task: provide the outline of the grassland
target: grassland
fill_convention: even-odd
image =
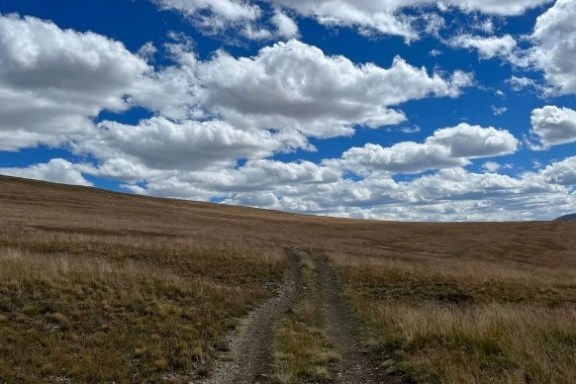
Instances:
[[[248,312],[273,295],[286,267],[284,248],[315,249],[328,256],[337,271],[348,302],[359,322],[358,334],[376,364],[414,383],[574,383],[576,368],[576,222],[456,224],[392,223],[307,217],[252,209],[123,195],[96,190],[0,177],[0,383],[127,383],[186,382],[211,373],[218,351],[228,348],[225,337]],[[339,361],[333,344],[327,338],[327,324],[317,305],[314,265],[304,260],[301,269],[307,291],[280,323],[276,333],[276,379],[286,382],[330,379],[324,368]]]
[[[210,370],[214,351],[222,346],[223,337],[235,325],[233,319],[244,314],[269,294],[264,289],[264,283],[274,283],[282,269],[281,259],[235,250],[206,249],[172,239],[162,245],[162,239],[152,242],[136,238],[84,235],[53,234],[42,231],[20,231],[16,233],[4,232],[0,239],[0,376],[8,383],[56,382],[67,379],[73,382],[112,382],[116,383],[174,381],[205,374]]]
[[[132,221],[128,215],[133,208],[113,200],[108,208],[106,199],[81,207],[95,212],[76,212],[76,207],[61,207],[78,201],[72,198],[58,202],[38,200],[43,207],[31,207],[28,201],[13,201],[20,192],[3,199],[2,222],[0,228],[0,380],[9,383],[69,382],[80,383],[96,383],[185,382],[208,373],[213,365],[215,352],[225,347],[224,338],[242,316],[271,294],[268,289],[281,278],[284,267],[282,253],[252,245],[231,244],[200,234],[173,231],[170,217],[158,210],[154,221],[150,211]],[[98,213],[99,202],[104,213]]]
[[[445,256],[441,257],[428,255],[390,258],[359,257],[340,256],[334,258],[346,283],[347,294],[364,323],[364,341],[370,347],[373,357],[391,372],[401,373],[418,383],[576,383],[576,275],[572,269],[553,265],[534,265],[510,262],[503,256],[492,261],[481,261]]]

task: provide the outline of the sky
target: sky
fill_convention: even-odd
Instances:
[[[4,0],[0,2],[0,174],[149,195],[243,205],[317,215],[399,221],[504,221],[549,220],[576,210],[576,0],[260,0],[51,0]]]

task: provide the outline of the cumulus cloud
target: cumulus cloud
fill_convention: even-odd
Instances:
[[[560,94],[576,94],[576,63],[574,59],[576,55],[576,13],[576,0],[557,0],[553,6],[538,18],[532,36],[534,46],[528,53],[527,63],[532,65],[542,70],[548,83],[552,89],[548,92]]]
[[[569,187],[547,180],[543,173],[527,173],[516,177],[499,174],[495,172],[483,173],[473,173],[458,167],[443,170],[433,174],[422,176],[410,181],[397,182],[390,177],[382,174],[374,174],[360,181],[341,179],[335,182],[319,184],[280,186],[268,191],[257,191],[231,195],[225,202],[231,203],[338,216],[371,219],[433,221],[485,221],[550,219],[576,209],[576,202],[569,192]],[[554,164],[550,167],[559,167]]]
[[[212,60],[200,63],[196,72],[202,87],[199,97],[205,107],[240,127],[258,127],[262,129],[297,130],[308,136],[323,138],[351,134],[356,124],[374,128],[406,121],[403,112],[388,108],[408,101],[433,96],[455,97],[473,81],[470,75],[457,71],[449,78],[444,78],[437,74],[428,74],[424,68],[413,67],[398,56],[388,70],[372,64],[357,65],[343,56],[326,56],[320,49],[295,40],[263,48],[256,56],[249,58],[236,58],[221,51]]]
[[[542,91],[542,87],[533,79],[526,77],[519,77],[512,75],[506,82],[512,89],[517,92],[521,91],[525,89],[533,89],[538,91]]]
[[[430,33],[430,24],[437,24],[438,16],[436,20],[425,17],[407,16],[403,11],[409,8],[430,8],[435,7],[442,12],[451,8],[458,9],[463,12],[479,12],[491,15],[506,16],[519,15],[529,10],[550,2],[552,0],[510,0],[506,1],[492,0],[469,0],[465,1],[453,0],[444,1],[428,0],[359,1],[355,0],[318,0],[314,1],[302,0],[267,0],[286,8],[291,9],[306,17],[312,17],[322,24],[354,27],[365,33],[377,33],[401,36],[408,40],[418,39],[421,32]],[[417,24],[424,24],[423,28],[419,28]]]
[[[98,125],[98,134],[92,138],[75,145],[75,150],[82,153],[90,153],[106,163],[106,161],[123,158],[129,163],[140,164],[150,169],[169,170],[173,169],[186,170],[201,170],[207,168],[222,168],[233,166],[238,159],[257,159],[270,156],[275,153],[289,151],[299,148],[308,148],[309,145],[304,137],[296,133],[275,133],[265,130],[240,130],[225,122],[216,120],[202,122],[190,120],[174,122],[161,116],[142,121],[136,126],[123,124],[111,121],[104,121]]]
[[[0,168],[0,174],[26,178],[38,180],[42,180],[66,184],[93,186],[90,182],[83,177],[82,170],[87,171],[89,167],[84,166],[72,163],[64,159],[59,158],[55,158],[44,164],[35,164],[25,168]]]
[[[68,140],[77,139],[94,129],[92,121],[102,110],[123,111],[130,107],[126,98],[137,83],[151,70],[144,60],[128,51],[122,44],[93,33],[82,33],[61,29],[51,22],[44,21],[31,17],[22,18],[16,15],[0,16],[0,149],[11,150],[42,144],[56,146]]]
[[[214,35],[223,33],[229,30],[235,31],[232,35],[241,36],[250,40],[290,39],[299,36],[299,28],[295,21],[279,8],[275,9],[271,17],[267,17],[269,12],[254,2],[239,0],[153,0],[161,9],[177,11],[192,22],[202,33]]]
[[[266,160],[262,159],[249,162],[238,170],[229,169],[220,174],[218,178],[210,180],[206,175],[200,175],[202,180],[211,184],[216,190],[260,190],[269,188],[273,188],[279,185],[293,185],[320,184],[338,181],[341,175],[339,171],[325,167],[306,161],[287,163],[271,160]]]
[[[156,3],[163,9],[169,9],[178,11],[207,28],[216,29],[227,28],[230,24],[248,22],[257,20],[261,14],[261,8],[246,1],[232,0],[152,0]]]
[[[384,171],[394,173],[418,173],[426,170],[447,168],[464,166],[470,163],[470,159],[500,156],[513,153],[517,150],[519,142],[511,133],[505,130],[499,130],[492,127],[484,128],[463,123],[455,127],[439,129],[423,143],[407,142],[398,143],[390,147],[385,147],[375,144],[368,144],[361,148],[352,148],[344,153],[341,160],[335,160],[336,163],[341,163],[344,167],[360,174],[369,174],[375,171]],[[326,162],[331,165],[333,160]]]
[[[277,29],[277,34],[281,37],[288,39],[297,38],[299,35],[299,28],[295,21],[291,18],[285,13],[279,9],[276,9],[272,21]]]
[[[482,168],[483,170],[488,173],[495,173],[499,171],[502,167],[499,163],[491,161],[490,161],[483,163]]]
[[[262,159],[249,161],[241,167],[222,169],[215,171],[203,171],[175,174],[181,180],[191,184],[200,185],[208,191],[219,194],[233,193],[231,194],[271,190],[283,185],[319,185],[338,181],[342,175],[340,171],[305,161],[286,163],[274,160]],[[157,189],[164,185],[165,174],[150,178]]]
[[[450,149],[450,156],[456,157],[478,158],[504,155],[514,153],[517,149],[519,142],[508,130],[501,130],[491,127],[485,128],[478,126],[473,126],[463,123],[455,127],[441,129],[435,132],[431,138],[427,139],[427,143],[434,145],[441,145]]]
[[[562,161],[554,163],[544,168],[541,173],[545,178],[548,183],[561,185],[566,186],[572,186],[576,185],[576,157],[570,157]]]
[[[154,195],[220,201],[302,212],[369,218],[415,220],[489,220],[549,218],[576,209],[571,190],[576,182],[576,161],[573,157],[515,177],[498,173],[502,166],[494,161],[484,162],[484,174],[462,169],[473,160],[515,153],[519,143],[507,130],[463,124],[438,130],[422,142],[406,142],[387,147],[371,144],[344,152],[342,158],[316,164],[306,161],[285,163],[271,158],[275,153],[312,149],[308,137],[325,138],[352,134],[356,126],[378,128],[407,120],[399,109],[404,102],[430,97],[456,97],[473,82],[471,76],[460,71],[447,75],[415,67],[398,57],[389,68],[355,63],[344,57],[327,55],[320,49],[294,40],[266,47],[252,57],[235,58],[221,50],[210,59],[200,61],[186,41],[166,46],[174,62],[156,71],[147,61],[157,49],[149,43],[136,54],[106,37],[60,29],[51,22],[15,16],[0,16],[0,150],[14,150],[39,144],[66,145],[77,154],[87,154],[96,164],[75,164],[62,158],[24,168],[1,168],[0,173],[77,184],[90,184],[85,175],[114,178],[125,181],[130,191]],[[218,19],[223,29],[233,24],[254,38],[298,36],[298,26],[289,15],[315,17],[323,23],[354,26],[369,34],[376,31],[410,37],[414,30],[413,20],[400,11],[407,6],[433,7],[437,2],[423,0],[376,2],[335,0],[331,2],[274,1],[263,17],[263,1],[256,5],[245,1],[157,0],[162,6],[178,9],[199,24]],[[530,51],[531,63],[544,71],[547,81],[562,93],[570,93],[573,70],[561,51],[570,52],[572,25],[562,17],[547,20],[544,14],[539,20],[533,37],[537,47]],[[544,146],[576,141],[574,111],[567,108],[545,107],[532,112],[533,132]],[[517,14],[547,1],[447,1],[442,4],[465,11],[502,15]],[[93,119],[103,110],[122,112],[140,105],[156,115],[133,124],[105,121],[95,124]],[[469,35],[472,47],[485,58],[508,54],[514,44],[506,37],[478,42],[477,37]],[[574,2],[560,0],[547,14],[557,7],[569,13]],[[431,171],[399,182],[398,173],[417,173]],[[538,53],[550,47],[552,54],[545,60]],[[428,24],[438,26],[442,9]]]
[[[490,59],[499,56],[508,56],[513,52],[517,45],[516,40],[510,35],[505,35],[501,37],[489,37],[475,36],[467,34],[463,34],[449,40],[448,44],[454,47],[457,47],[469,49],[476,49],[482,59]]]
[[[503,16],[509,16],[520,15],[531,9],[533,9],[552,2],[554,0],[510,0],[506,1],[494,0],[466,0],[462,1],[452,0],[447,3],[461,8],[466,11],[477,11],[489,14]]]
[[[561,108],[554,106],[545,106],[545,107],[533,110],[531,118],[532,128],[532,133],[545,148],[555,145],[571,143],[576,141],[576,111],[568,108]]]
[[[308,162],[286,163],[269,160],[258,160],[249,162],[241,168],[222,171],[183,172],[165,171],[150,176],[145,185],[132,184],[126,187],[133,192],[163,196],[209,200],[216,197],[230,203],[285,210],[304,213],[375,219],[402,220],[466,221],[472,220],[485,221],[550,219],[575,210],[576,201],[570,193],[571,189],[576,183],[576,156],[554,163],[537,172],[529,172],[516,176],[498,174],[494,164],[488,165],[488,173],[473,173],[459,167],[442,170],[406,181],[395,181],[390,175],[374,173],[361,180],[344,179],[340,172],[333,168]],[[88,184],[81,174],[97,174],[97,170],[90,166],[74,164],[62,159],[56,159],[48,163],[21,169],[0,169],[0,173],[77,184]]]
[[[276,11],[272,17],[268,20],[269,8],[289,10],[303,17],[313,18],[320,23],[329,26],[341,26],[357,28],[360,33],[368,35],[381,34],[401,36],[409,41],[420,38],[422,34],[435,34],[445,23],[441,13],[454,9],[467,13],[475,12],[498,16],[511,16],[520,15],[529,10],[551,2],[551,0],[510,0],[506,1],[490,0],[447,0],[443,1],[433,0],[398,0],[376,1],[338,0],[265,0],[261,2],[242,0],[152,0],[162,9],[170,9],[181,13],[191,20],[204,33],[217,33],[232,27],[237,29],[245,37],[254,39],[281,38],[294,37],[297,30],[292,20],[286,19],[284,13]],[[408,14],[408,9],[426,11]],[[277,27],[276,32],[266,26],[271,24]]]
[[[423,68],[415,68],[399,57],[388,70],[372,64],[358,65],[341,56],[327,56],[318,48],[293,40],[264,48],[255,57],[235,58],[222,51],[207,61],[199,61],[191,49],[192,44],[181,39],[165,47],[174,63],[157,71],[144,60],[156,51],[149,43],[134,55],[121,44],[100,35],[61,29],[51,22],[29,17],[0,15],[0,150],[13,150],[40,145],[65,146],[80,154],[93,156],[100,162],[99,175],[120,176],[133,180],[158,170],[180,169],[190,171],[234,166],[239,159],[255,160],[298,149],[315,150],[308,142],[307,137],[331,137],[352,134],[357,125],[373,128],[403,122],[406,118],[402,112],[390,107],[412,100],[428,97],[455,97],[472,81],[469,75],[458,71],[449,77],[429,73]],[[104,110],[123,112],[134,106],[141,106],[158,115],[131,125],[110,121],[94,123],[95,118]],[[280,29],[290,33],[288,16],[277,10]]]

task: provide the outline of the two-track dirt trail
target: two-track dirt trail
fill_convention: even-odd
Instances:
[[[302,287],[302,280],[298,261],[307,256],[313,261],[319,288],[317,301],[321,304],[328,336],[342,358],[330,367],[335,384],[397,384],[401,382],[373,364],[368,355],[360,346],[355,335],[356,324],[349,314],[342,296],[342,289],[337,276],[328,259],[319,252],[300,249],[287,249],[288,267],[283,281],[278,291],[278,295],[261,306],[244,319],[239,327],[230,338],[230,351],[222,357],[211,378],[197,382],[201,384],[268,384],[272,368],[272,347],[275,327],[289,309],[295,305]]]
[[[358,326],[350,314],[342,295],[342,288],[337,276],[328,259],[318,252],[308,251],[314,261],[315,267],[320,284],[327,331],[331,341],[336,347],[341,357],[338,363],[332,367],[336,384],[400,384],[400,380],[387,374],[384,369],[379,368],[371,361],[367,352],[358,341],[355,332]]]
[[[251,384],[256,383],[263,384],[267,382],[267,375],[271,372],[272,356],[272,345],[275,325],[292,305],[296,298],[300,286],[299,259],[297,254],[287,251],[288,265],[283,281],[278,290],[278,295],[265,303],[252,312],[245,318],[231,337],[230,344],[230,350],[217,366],[213,376],[206,380],[199,382],[203,384]]]

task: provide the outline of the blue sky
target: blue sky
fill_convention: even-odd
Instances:
[[[98,2],[18,0],[0,2],[0,173],[72,184],[91,185],[125,192],[254,206],[302,213],[389,220],[434,221],[545,220],[576,211],[576,0],[443,1],[273,0],[107,0]]]

